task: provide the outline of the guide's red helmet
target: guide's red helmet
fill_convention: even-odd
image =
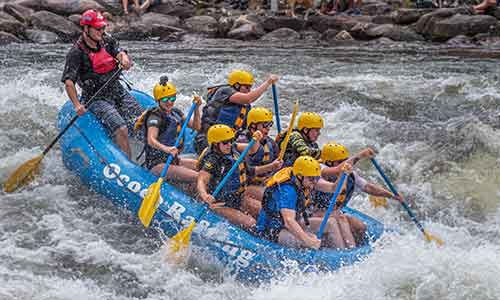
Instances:
[[[87,25],[92,27],[95,28],[101,28],[107,25],[106,21],[103,15],[99,12],[95,10],[91,9],[86,11],[81,15],[80,21],[80,25],[83,26]]]

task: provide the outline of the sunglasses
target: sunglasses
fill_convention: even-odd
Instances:
[[[97,28],[95,28],[93,27],[94,30],[103,32],[103,30],[104,32],[106,28],[104,25],[103,27]]]
[[[310,177],[311,181],[315,183],[317,183],[320,179],[322,177],[318,176],[313,176],[315,177]]]
[[[230,144],[232,144],[234,141],[234,139],[229,139],[231,140],[228,140],[220,142],[220,143],[225,145]]]
[[[164,103],[170,102],[174,103],[176,100],[176,96],[174,95],[175,96],[168,97],[164,97],[159,100],[160,101]]]
[[[271,128],[273,126],[273,122],[266,122],[268,123],[264,123],[263,122],[262,127],[268,129],[266,128]]]

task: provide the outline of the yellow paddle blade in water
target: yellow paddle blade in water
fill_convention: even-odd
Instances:
[[[190,238],[196,222],[193,220],[189,226],[184,229],[180,231],[170,239],[169,244],[169,254],[176,255],[177,255],[181,252],[184,252],[189,248]]]
[[[372,204],[374,208],[380,207],[381,206],[385,208],[387,208],[387,200],[385,197],[381,197],[377,196],[369,195],[369,200]]]
[[[437,237],[432,235],[428,232],[425,230],[424,229],[424,234],[427,240],[427,241],[432,242],[430,241],[435,241],[439,246],[443,246],[444,245],[444,241],[441,239]]]
[[[45,155],[40,155],[24,163],[13,172],[4,185],[4,191],[8,193],[12,192],[21,186],[25,185],[32,181],[39,172],[40,170],[40,164],[44,156]]]
[[[160,191],[161,185],[163,181],[163,178],[159,178],[157,182],[150,185],[143,200],[140,208],[138,214],[139,218],[145,227],[149,227],[153,216],[159,204],[160,196]]]

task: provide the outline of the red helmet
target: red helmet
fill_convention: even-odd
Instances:
[[[101,28],[107,25],[106,21],[102,14],[95,10],[91,9],[86,11],[81,15],[80,21],[80,25],[83,26],[87,25],[92,27],[95,28]]]

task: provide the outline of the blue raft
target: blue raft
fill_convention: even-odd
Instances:
[[[305,271],[334,271],[342,266],[355,263],[371,252],[370,242],[379,238],[384,230],[383,224],[353,209],[346,207],[344,211],[361,219],[368,225],[367,243],[363,246],[350,250],[340,251],[329,249],[311,250],[291,249],[269,241],[261,239],[232,224],[212,211],[206,211],[193,232],[192,243],[198,247],[219,266],[223,268],[225,274],[230,274],[239,280],[254,282],[264,280],[287,273],[287,265]],[[129,160],[110,139],[101,124],[91,113],[86,113],[72,126],[62,138],[60,142],[64,165],[79,176],[82,182],[98,193],[113,201],[118,206],[127,208],[133,215],[137,215],[142,199],[149,185],[157,181],[157,177],[144,168]],[[205,209],[203,204],[168,183],[163,183],[161,190],[161,202],[151,224],[170,237],[189,224],[193,218]],[[59,128],[64,128],[75,114],[71,102],[67,102],[59,112],[58,121]],[[152,97],[138,91],[130,92],[144,108],[156,105]],[[189,131],[185,139],[187,143],[184,151],[193,152],[192,142],[194,133]]]

